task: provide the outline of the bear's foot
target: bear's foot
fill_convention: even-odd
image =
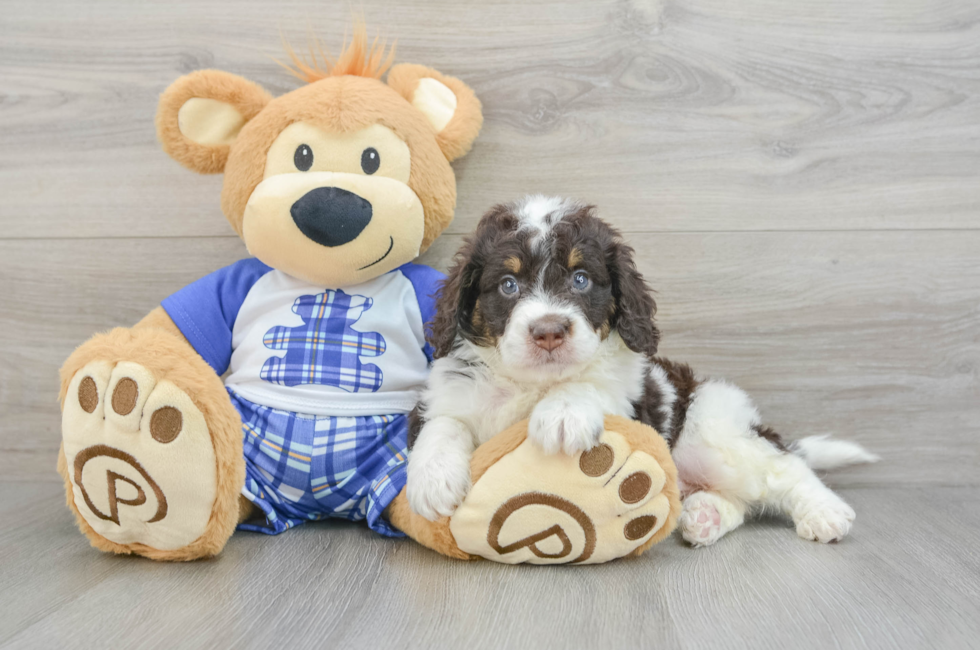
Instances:
[[[239,441],[237,459],[227,458],[234,450],[234,444],[215,445],[207,418],[191,396],[163,373],[136,361],[112,361],[98,359],[87,362],[71,379],[65,395],[63,409],[63,456],[60,463],[70,503],[82,529],[97,548],[120,553],[135,553],[158,559],[186,560],[215,554],[221,549],[237,522],[237,495],[241,488],[241,472],[228,469],[231,463],[243,464]],[[210,395],[196,396],[217,399],[211,385]],[[234,410],[225,394],[226,408]]]
[[[609,417],[598,445],[589,451],[574,455],[547,455],[523,433],[517,439],[509,430],[477,451],[473,461],[474,486],[449,521],[449,531],[461,551],[503,563],[570,564],[599,563],[643,551],[673,531],[680,509],[675,470],[666,444],[654,430],[626,419]]]

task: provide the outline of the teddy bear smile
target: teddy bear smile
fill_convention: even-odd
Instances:
[[[375,265],[379,263],[389,256],[394,246],[394,242],[393,237],[389,236],[389,246],[386,252],[379,258],[373,262],[364,266],[359,268],[358,271],[363,270]]]

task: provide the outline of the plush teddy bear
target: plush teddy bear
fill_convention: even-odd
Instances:
[[[432,352],[424,337],[442,274],[413,262],[453,220],[456,190],[451,161],[467,152],[482,126],[481,105],[470,88],[458,80],[419,65],[392,65],[383,45],[369,45],[362,25],[339,59],[328,67],[294,59],[297,74],[308,84],[277,98],[244,78],[216,70],[199,71],[178,79],[160,97],[157,132],[167,154],[197,173],[224,173],[221,209],[252,255],[175,292],[135,326],[97,335],[76,349],[61,368],[62,444],[58,467],[79,526],[97,549],[165,560],[186,560],[218,554],[236,527],[273,534],[324,516],[361,520],[381,535],[410,537],[455,558],[483,556],[507,562],[589,562],[639,552],[670,532],[678,515],[675,471],[661,439],[626,421],[610,421],[599,456],[545,457],[526,442],[520,426],[497,437],[474,455],[474,490],[452,521],[430,522],[410,512],[404,494],[409,414],[427,374]],[[642,464],[655,479],[642,517],[621,518],[631,510],[604,481],[626,462]]]

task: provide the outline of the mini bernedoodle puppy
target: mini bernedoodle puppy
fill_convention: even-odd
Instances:
[[[596,445],[605,413],[630,417],[652,426],[668,440],[677,467],[684,509],[679,524],[684,538],[695,546],[708,546],[743,523],[745,515],[767,509],[792,516],[799,537],[828,543],[846,536],[856,515],[853,510],[812,472],[877,459],[854,443],[809,436],[786,446],[775,432],[761,424],[760,415],[746,393],[728,382],[698,378],[688,366],[655,356],[660,335],[654,324],[655,303],[633,260],[633,251],[615,230],[597,217],[594,208],[570,200],[533,196],[514,204],[498,205],[483,217],[474,236],[460,250],[441,293],[430,337],[436,359],[412,423],[407,488],[410,507],[428,519],[451,515],[470,489],[470,457],[474,449],[514,423],[529,417],[529,436],[550,453],[577,453]]]

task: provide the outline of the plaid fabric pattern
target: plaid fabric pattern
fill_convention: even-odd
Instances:
[[[307,416],[257,405],[228,390],[232,400],[242,417],[247,480],[242,493],[261,510],[265,517],[265,522],[248,521],[240,525],[240,529],[276,534],[308,521],[336,517],[357,521],[365,520],[371,529],[383,535],[394,537],[405,536],[384,519],[382,513],[404,487],[406,479],[407,439],[408,424],[406,415],[345,417]]]
[[[351,327],[373,303],[372,299],[358,295],[349,295],[340,290],[329,290],[320,294],[299,296],[291,309],[304,320],[304,325],[296,327],[277,326],[270,329],[263,338],[264,346],[274,350],[287,350],[284,357],[271,357],[263,365],[259,376],[268,382],[288,386],[303,384],[320,384],[334,386],[349,392],[377,392],[382,385],[383,375],[378,365],[361,363],[360,357],[377,357],[385,352],[385,339],[377,332],[358,332]]]

